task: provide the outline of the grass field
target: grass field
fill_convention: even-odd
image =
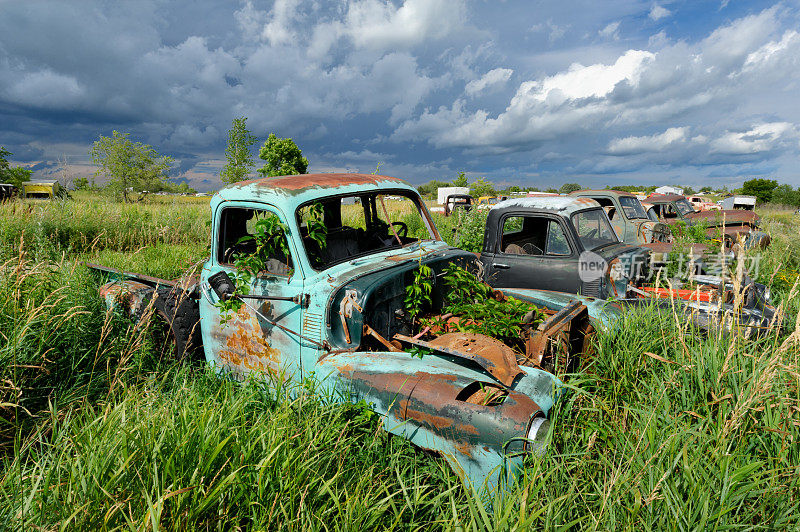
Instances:
[[[73,201],[0,204],[0,445],[3,457],[0,484],[0,523],[10,529],[289,529],[523,530],[528,529],[800,529],[800,330],[795,321],[800,304],[796,283],[800,266],[800,219],[789,211],[769,208],[760,211],[774,242],[760,259],[758,280],[771,285],[774,299],[788,312],[787,329],[759,339],[694,337],[670,316],[629,313],[616,331],[598,336],[595,355],[568,381],[569,391],[553,411],[552,443],[545,455],[528,459],[525,477],[486,507],[464,487],[442,459],[383,433],[375,416],[362,405],[330,405],[316,396],[313,389],[287,390],[278,383],[269,391],[257,383],[238,384],[210,373],[201,364],[161,359],[146,329],[105,311],[94,278],[75,261],[86,260],[171,278],[206,256],[210,237],[208,198],[157,198],[145,205],[123,205],[79,194]],[[453,220],[436,217],[443,237],[454,239]]]

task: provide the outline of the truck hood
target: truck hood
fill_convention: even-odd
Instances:
[[[738,210],[724,210],[696,212],[685,215],[685,219],[689,221],[696,222],[702,221],[712,226],[721,226],[724,220],[725,225],[747,225],[756,226],[761,218],[755,212],[736,209]]]

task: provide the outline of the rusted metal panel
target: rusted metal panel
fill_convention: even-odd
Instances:
[[[516,361],[516,357],[513,350],[498,340],[483,335],[471,333],[447,333],[429,342],[398,334],[394,335],[395,339],[415,345],[470,360],[476,363],[505,385],[510,386],[513,381],[522,371]]]

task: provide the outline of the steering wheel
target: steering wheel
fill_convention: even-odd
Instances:
[[[233,263],[238,256],[247,254],[251,254],[256,250],[255,240],[250,241],[238,242],[233,244],[226,248],[223,254],[223,263]]]
[[[399,237],[406,238],[408,233],[408,227],[406,223],[399,221],[395,221],[397,222],[393,222],[389,225],[393,226],[397,226],[398,227],[397,232]]]
[[[584,234],[584,238],[592,240],[596,238],[600,229],[596,228],[591,230],[585,235]]]

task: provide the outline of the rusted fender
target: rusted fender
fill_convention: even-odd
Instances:
[[[99,294],[105,300],[106,306],[109,309],[120,307],[131,317],[136,317],[140,315],[144,308],[146,298],[156,290],[152,286],[136,281],[123,281],[121,280],[108,282],[99,288]]]
[[[435,353],[418,358],[404,352],[338,352],[324,356],[316,368],[316,374],[327,388],[354,402],[364,399],[382,418],[383,427],[389,432],[403,437],[420,447],[441,453],[463,479],[477,489],[495,489],[505,482],[512,481],[520,473],[525,453],[543,451],[541,440],[550,423],[542,422],[553,405],[562,383],[556,376],[538,369],[526,367],[509,388],[486,373],[457,362],[447,355]],[[526,439],[532,427],[537,436],[532,440]],[[480,394],[480,390],[491,390],[498,393]]]

